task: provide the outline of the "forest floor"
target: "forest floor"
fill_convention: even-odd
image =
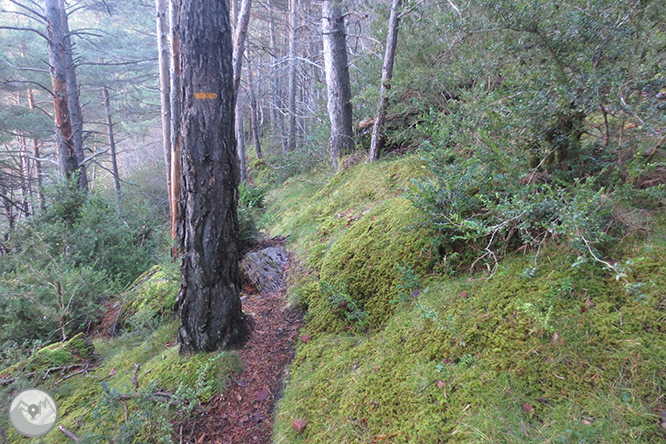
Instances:
[[[250,338],[238,352],[243,366],[242,372],[229,382],[224,393],[215,396],[204,406],[208,413],[200,417],[190,419],[176,426],[182,443],[195,444],[207,443],[216,444],[271,444],[274,407],[281,392],[286,367],[294,353],[293,345],[303,324],[302,313],[296,309],[285,309],[284,287],[281,292],[262,296],[256,292],[243,295],[243,312],[250,317],[252,324],[252,332]]]

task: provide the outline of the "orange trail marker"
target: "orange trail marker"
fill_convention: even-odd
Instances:
[[[195,93],[195,99],[215,99],[218,97],[216,93],[208,92],[197,92],[199,93]]]

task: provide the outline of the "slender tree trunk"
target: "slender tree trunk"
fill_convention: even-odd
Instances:
[[[270,108],[271,112],[270,117],[273,130],[278,132],[283,153],[287,152],[287,148],[284,129],[284,109],[280,84],[280,72],[278,69],[278,59],[277,54],[281,53],[279,46],[278,48],[275,26],[274,8],[272,4],[269,7],[269,31],[271,43],[271,49],[270,66],[272,78],[272,103]]]
[[[298,0],[289,0],[289,4],[290,10],[289,15],[290,19],[289,34],[289,55],[288,98],[288,134],[286,150],[291,152],[296,148],[297,126],[297,117],[296,98],[297,94],[296,71],[297,67],[296,58],[296,40],[297,22]]]
[[[108,138],[112,165],[112,171],[114,183],[114,188],[119,199],[121,196],[121,189],[118,169],[113,125],[110,104],[110,98],[107,87],[103,87],[102,90],[104,98],[104,104],[108,134]]]
[[[183,203],[180,208],[181,285],[178,297],[180,324],[178,334],[181,353],[189,351],[211,351],[238,343],[244,336],[246,325],[241,309],[238,241],[239,237],[237,214],[239,172],[234,140],[234,102],[232,44],[228,5],[227,1],[211,0],[182,0],[177,23],[181,38],[182,98],[183,102],[181,122],[183,161],[181,190]]]
[[[59,0],[59,5],[62,17],[62,22],[64,33],[66,79],[68,92],[68,101],[73,134],[72,138],[74,150],[76,154],[79,166],[78,172],[79,176],[78,181],[79,189],[86,192],[88,188],[88,181],[85,162],[85,153],[83,143],[83,116],[80,104],[78,86],[76,76],[76,69],[74,61],[72,44],[68,24],[68,20],[64,0]]]
[[[235,111],[235,132],[237,148],[237,154],[239,159],[240,175],[240,181],[246,183],[247,179],[246,150],[243,111],[242,107],[243,105],[242,95],[238,94],[236,98]]]
[[[382,77],[380,89],[380,96],[376,112],[374,125],[373,127],[369,157],[370,161],[379,159],[381,145],[381,139],[388,100],[388,95],[391,85],[397,40],[398,35],[399,19],[398,9],[401,7],[401,0],[392,0],[386,46],[382,70]]]
[[[332,0],[324,0],[322,6],[322,23],[323,49],[328,99],[327,104],[331,126],[330,143],[330,148],[333,165],[336,171],[338,168],[338,154],[352,152],[354,144],[353,137],[351,93],[347,54],[345,26],[339,6]]]
[[[64,37],[65,33],[62,21],[62,15],[59,5],[59,0],[44,0],[44,11],[47,22],[48,49],[54,108],[54,117],[56,128],[56,137],[58,149],[58,155],[61,173],[68,179],[77,173],[79,165],[78,158],[74,149],[72,123],[69,110],[66,65],[66,49]]]
[[[181,0],[169,0],[169,31],[171,39],[170,77],[170,111],[171,115],[170,130],[171,164],[171,189],[170,198],[172,239],[177,242],[179,237],[178,232],[181,194],[181,163],[182,165],[180,124],[181,110],[181,85],[180,30],[177,21],[180,10]],[[173,251],[173,256],[177,257],[177,252]]]
[[[169,69],[170,55],[168,38],[169,30],[168,23],[167,0],[156,0],[156,17],[157,37],[158,59],[160,87],[162,134],[163,146],[165,161],[166,181],[168,196],[170,214],[173,214],[173,209],[171,208],[173,204],[171,184],[171,120],[170,97],[170,82]]]
[[[255,90],[255,84],[254,75],[252,69],[252,61],[249,49],[246,51],[248,64],[247,67],[248,87],[250,102],[252,131],[254,136],[255,152],[258,159],[263,158],[260,141],[259,122],[257,100]]]
[[[247,35],[247,30],[249,25],[251,4],[251,0],[242,0],[241,6],[238,14],[233,51],[233,85],[235,97],[239,96],[238,95],[242,73],[242,61],[245,50],[245,42]]]
[[[37,182],[38,192],[38,196],[40,204],[40,208],[43,209],[45,208],[45,198],[43,192],[43,175],[40,158],[40,150],[39,141],[37,138],[33,138],[33,154],[35,165],[35,171]],[[35,109],[34,95],[32,89],[28,89],[28,103],[31,110]]]

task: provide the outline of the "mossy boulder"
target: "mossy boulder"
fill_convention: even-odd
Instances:
[[[176,301],[180,283],[180,278],[178,270],[175,264],[172,266],[156,265],[141,275],[121,296],[121,311],[116,325],[130,330],[135,329],[140,325],[154,323],[165,316],[171,315],[175,311]]]
[[[437,261],[437,247],[431,243],[436,234],[424,223],[421,215],[408,200],[402,197],[396,197],[385,201],[352,223],[337,241],[331,245],[322,262],[320,277],[322,281],[344,288],[349,296],[367,313],[370,326],[375,327],[383,325],[393,313],[396,304],[390,302],[397,299],[402,278],[398,265],[412,269],[419,275],[423,276],[432,270]]]
[[[36,351],[32,357],[17,363],[5,369],[0,371],[0,374],[6,375],[10,375],[16,372],[23,372],[32,373],[54,368],[78,364],[94,359],[94,347],[91,341],[85,337],[84,333],[80,333],[65,342],[55,343],[42,348]]]

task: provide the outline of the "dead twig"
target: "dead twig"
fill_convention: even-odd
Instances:
[[[64,426],[59,424],[58,429],[58,430],[65,435],[65,436],[73,441],[78,441],[81,439],[71,431]]]

